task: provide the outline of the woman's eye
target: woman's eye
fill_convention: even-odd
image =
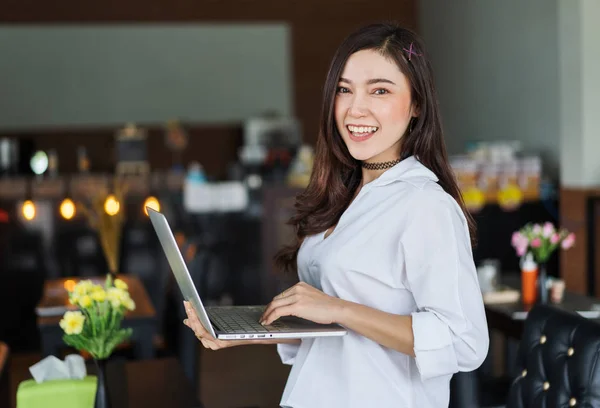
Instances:
[[[349,91],[349,89],[348,88],[339,86],[338,88],[337,86],[337,93],[348,93]]]
[[[377,89],[373,92],[377,95],[383,95],[389,93],[386,89],[380,88],[381,89]]]

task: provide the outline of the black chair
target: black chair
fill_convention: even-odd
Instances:
[[[550,306],[539,305],[533,308],[528,315],[519,348],[517,364],[522,373],[513,381],[510,389],[507,408],[566,407],[600,407],[600,324],[575,314],[569,313]]]
[[[0,310],[6,311],[0,318],[0,340],[6,343],[13,352],[27,352],[37,350],[39,346],[39,333],[36,320],[35,308],[42,296],[46,269],[44,261],[42,237],[39,233],[22,229],[17,225],[9,225],[3,224],[0,230],[0,275],[2,279],[0,286]]]
[[[484,382],[478,372],[462,373],[455,375],[451,383],[451,408],[490,408],[587,407],[600,407],[600,323],[585,318],[577,314],[567,312],[550,305],[537,305],[529,312],[519,344],[516,363],[518,375],[514,379],[507,381],[503,379],[488,383]],[[491,399],[488,395],[492,389],[497,396]]]
[[[71,222],[61,222],[56,237],[55,249],[57,258],[60,266],[60,277],[83,277],[102,276],[107,274],[108,268],[97,232],[90,227],[86,222],[80,220],[76,220]]]
[[[121,245],[121,255],[119,269],[120,273],[136,276],[142,283],[155,309],[157,316],[157,333],[162,334],[167,302],[168,283],[171,275],[168,263],[150,222],[146,219],[141,222],[137,221],[126,222],[123,228],[123,233]]]

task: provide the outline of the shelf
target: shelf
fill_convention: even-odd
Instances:
[[[114,182],[116,176],[112,174],[77,174],[66,176],[61,175],[54,177],[37,178],[33,177],[14,177],[0,178],[0,200],[24,200],[30,195],[32,199],[44,200],[61,199],[67,195],[79,198],[91,198],[99,189],[104,188],[110,189],[110,185]],[[185,177],[185,173],[163,172],[154,172],[147,175],[136,175],[120,176],[119,179],[124,181],[128,187],[128,195],[146,195],[156,191],[181,191]]]

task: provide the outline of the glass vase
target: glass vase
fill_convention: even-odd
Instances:
[[[540,263],[538,267],[539,271],[538,272],[538,303],[544,304],[548,303],[548,293],[547,282],[546,263]]]
[[[107,359],[93,359],[97,370],[97,388],[95,397],[94,408],[111,408],[110,400],[108,390],[106,379],[106,371]]]

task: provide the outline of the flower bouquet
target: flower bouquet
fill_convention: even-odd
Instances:
[[[512,234],[512,245],[515,249],[517,254],[521,259],[532,258],[538,268],[538,274],[537,281],[539,298],[542,303],[546,303],[547,299],[547,291],[546,264],[551,255],[559,248],[566,250],[572,247],[575,243],[575,234],[564,229],[557,230],[552,223],[548,222],[544,224],[528,224]]]
[[[518,231],[514,232],[512,238],[512,245],[515,249],[519,257],[525,256],[527,252],[531,252],[537,265],[546,263],[554,251],[560,247],[565,250],[571,248],[575,242],[575,233],[570,233],[565,229],[556,230],[552,223],[547,222],[543,225],[539,224],[528,224]]]
[[[108,407],[108,401],[105,388],[105,363],[117,346],[128,339],[132,334],[132,328],[121,328],[121,323],[126,310],[135,310],[135,304],[129,295],[127,283],[117,278],[113,281],[109,274],[104,284],[95,284],[89,280],[81,281],[68,290],[70,303],[78,306],[79,310],[66,312],[59,323],[64,332],[63,341],[78,350],[88,352],[93,358],[98,370],[98,386],[96,396],[96,407]]]

